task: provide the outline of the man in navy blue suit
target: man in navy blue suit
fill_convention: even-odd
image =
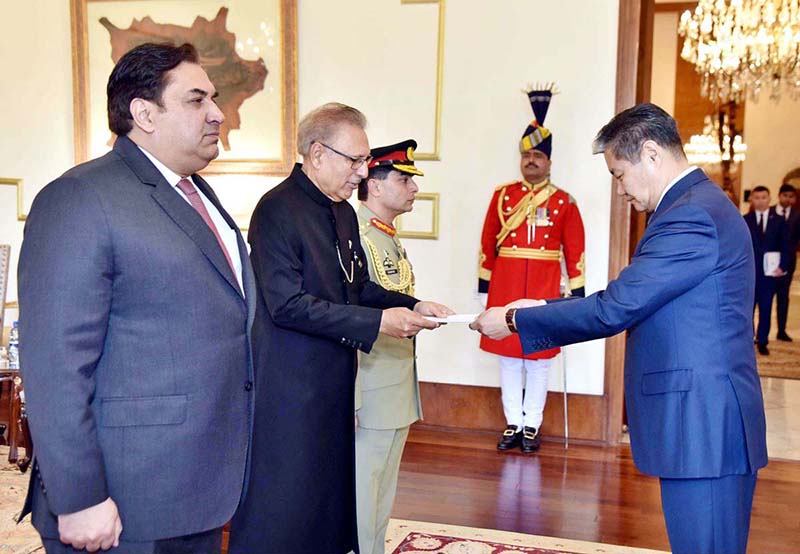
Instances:
[[[673,553],[745,553],[757,471],[767,463],[763,400],[751,341],[755,269],[752,245],[741,215],[721,190],[700,170],[688,165],[674,119],[654,104],[641,104],[617,114],[599,133],[594,144],[594,153],[603,153],[617,191],[638,211],[651,212],[649,223],[630,263],[606,289],[585,298],[557,300],[522,300],[485,311],[470,326],[497,340],[518,331],[525,353],[605,337],[628,330],[625,370],[625,390],[634,462],[642,472],[660,477],[663,510]]]
[[[750,198],[752,210],[743,217],[750,231],[753,246],[755,263],[755,291],[754,308],[758,306],[759,320],[756,333],[757,348],[761,355],[770,355],[767,345],[770,328],[773,297],[776,291],[776,280],[786,274],[786,270],[788,258],[788,246],[786,232],[786,223],[775,211],[770,209],[770,190],[763,186],[757,186],[752,190]],[[765,273],[764,259],[767,252],[776,252],[780,254],[780,266],[769,274]]]
[[[796,201],[796,191],[794,186],[788,183],[783,183],[779,190],[778,203],[770,209],[786,222],[786,232],[788,247],[788,257],[786,267],[786,274],[776,279],[776,306],[778,328],[777,337],[778,341],[792,342],[792,338],[786,332],[791,284],[796,267],[797,249],[800,242],[800,215],[795,207]]]

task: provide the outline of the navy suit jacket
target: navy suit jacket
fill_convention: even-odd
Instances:
[[[774,213],[778,217],[784,221],[786,225],[785,230],[787,243],[786,246],[788,250],[788,259],[786,267],[786,271],[792,273],[796,267],[797,249],[800,242],[800,214],[794,206],[791,210],[788,220],[784,219],[781,215],[777,214],[776,206],[770,207],[770,213]]]
[[[753,472],[767,463],[764,408],[752,341],[753,333],[754,258],[748,231],[739,212],[723,192],[698,169],[688,174],[669,190],[652,216],[629,266],[602,291],[587,297],[517,311],[516,320],[523,348],[526,352],[611,336],[628,329],[625,369],[625,390],[634,462],[642,472],[668,478],[704,478]]]
[[[773,207],[767,210],[768,215],[766,229],[762,234],[759,229],[755,210],[748,213],[743,217],[750,232],[755,258],[755,270],[758,276],[764,276],[763,269],[763,257],[766,252],[774,251],[781,252],[781,269],[788,270],[790,263],[790,249],[786,223],[783,218],[776,213]]]
[[[45,538],[58,538],[56,515],[75,512],[111,498],[117,503],[123,526],[122,540],[147,541],[186,535],[222,526],[232,517],[244,488],[253,414],[253,366],[249,340],[256,306],[255,280],[242,236],[236,230],[242,264],[244,295],[211,229],[131,140],[121,136],[110,153],[74,168],[44,188],[35,199],[26,225],[19,263],[21,362],[36,458],[27,507],[33,510],[33,524]],[[192,176],[198,189],[212,201],[232,229],[237,228],[207,184],[198,176]]]

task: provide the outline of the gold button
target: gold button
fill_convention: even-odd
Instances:
[[[559,212],[558,208],[557,210],[556,208],[554,211],[554,214],[558,214]]]
[[[517,245],[512,245],[512,249],[516,250],[517,249]]]
[[[516,232],[512,232],[511,235],[512,238],[516,237]]]
[[[545,234],[544,237],[546,239],[550,238],[549,237],[549,234]]]
[[[541,250],[545,250],[545,246],[541,246],[540,249]]]
[[[508,212],[512,211],[511,210],[511,207],[506,207],[505,211]]]
[[[527,191],[527,187],[523,186],[522,186],[521,190],[524,192],[526,192]]]
[[[559,199],[559,203],[560,205],[564,203],[563,199]]]
[[[507,194],[506,196],[505,194],[504,199],[506,201],[510,200],[510,198]]]

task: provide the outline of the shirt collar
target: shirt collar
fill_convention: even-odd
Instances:
[[[658,209],[658,207],[661,203],[669,190],[674,186],[682,179],[697,168],[697,166],[694,165],[690,166],[678,175],[666,186],[662,192],[658,202],[654,211]]]
[[[394,223],[388,223],[383,220],[362,202],[359,207],[358,216],[366,222],[385,234],[391,237],[394,237],[397,231],[393,224]]]
[[[183,180],[183,177],[174,172],[161,162],[158,159],[145,149],[137,144],[137,146],[147,157],[159,171],[170,185],[171,187],[176,187],[179,181]]]
[[[312,200],[321,205],[329,208],[334,202],[319,189],[302,170],[302,163],[296,163],[291,173],[291,177],[295,183],[297,183],[303,191],[310,196]]]

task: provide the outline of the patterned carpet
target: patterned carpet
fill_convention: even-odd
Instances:
[[[8,464],[8,447],[0,446],[0,554],[30,554],[34,552],[43,554],[44,551],[37,533],[30,524],[30,517],[18,526],[14,519],[22,507],[27,489],[29,474],[22,475],[17,468]]]
[[[393,519],[390,523],[386,544],[386,554],[666,554],[659,551],[596,543],[492,530]]]
[[[774,339],[777,328],[777,322],[775,312],[775,303],[773,303],[773,310],[769,343],[768,347],[770,352],[770,356],[761,356],[756,352],[759,375],[763,377],[773,377],[793,379],[800,379],[800,282],[797,273],[792,284],[787,325],[787,333],[794,338],[794,342],[782,342]],[[757,326],[757,309],[756,311],[755,322]]]
[[[770,352],[770,356],[762,356],[756,352],[758,369],[759,375],[763,377],[773,377],[793,379],[800,379],[800,330],[786,330],[790,335],[798,338],[793,342],[770,341],[768,348]]]

